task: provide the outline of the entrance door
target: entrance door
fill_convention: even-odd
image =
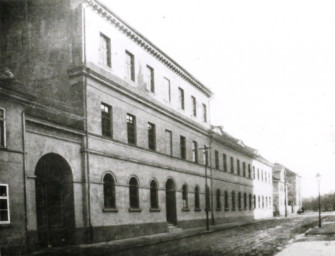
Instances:
[[[172,224],[177,225],[177,221],[176,204],[176,193],[175,184],[173,180],[171,179],[169,179],[166,184],[166,206],[167,222],[168,222]]]
[[[71,170],[65,159],[58,155],[54,154],[49,154],[42,157],[39,161],[36,168],[36,201],[37,223],[37,227],[39,242],[41,247],[56,246],[61,246],[74,243],[74,208],[72,174]]]

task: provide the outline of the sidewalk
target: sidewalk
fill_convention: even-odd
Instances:
[[[163,233],[133,238],[119,240],[115,240],[107,242],[91,244],[85,244],[62,247],[48,248],[26,255],[34,256],[47,255],[96,255],[94,256],[103,255],[111,255],[114,253],[124,251],[130,248],[137,248],[150,245],[172,241],[194,236],[198,236],[203,234],[216,232],[241,226],[249,225],[261,222],[272,221],[278,218],[272,218],[268,219],[256,220],[250,221],[238,222],[234,222],[223,224],[211,226],[208,232],[205,227],[183,230],[172,233]]]
[[[296,241],[277,254],[275,256],[289,256],[293,255],[298,256],[335,256],[335,216],[330,216],[323,220],[321,228],[317,227],[311,229],[306,232],[304,236],[298,237]]]

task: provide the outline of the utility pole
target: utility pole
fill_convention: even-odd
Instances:
[[[321,202],[320,187],[320,181],[321,175],[318,173],[316,176],[318,184],[318,192],[319,196],[318,200],[319,206],[319,228],[321,228]]]

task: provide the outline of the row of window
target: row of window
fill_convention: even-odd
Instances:
[[[255,179],[263,181],[267,183],[271,183],[271,176],[270,172],[263,171],[258,168],[257,169],[257,173],[255,166],[252,166],[252,171],[251,169],[251,165],[246,163],[247,162],[242,162],[242,166],[239,159],[236,159],[236,172],[235,174],[234,159],[231,155],[230,160],[230,172],[234,174],[252,179]],[[219,170],[221,169],[219,155],[219,153],[216,149],[214,152],[214,162],[215,166],[214,167]],[[222,154],[222,169],[225,173],[226,172],[228,171],[227,160],[227,156],[226,154]]]
[[[236,174],[244,177],[256,179],[269,183],[271,183],[271,173],[258,169],[257,167],[257,174],[254,165],[251,173],[251,166],[249,163],[247,166],[246,162],[242,162],[242,171],[241,168],[241,163],[239,159],[236,159],[237,170]],[[104,103],[101,103],[101,113],[102,135],[112,137],[112,107]],[[136,117],[128,113],[126,116],[127,128],[127,137],[128,143],[136,145]],[[192,161],[195,163],[199,163],[199,150],[203,150],[203,162],[208,165],[208,148],[206,147],[199,149],[197,141],[192,141]],[[148,135],[148,148],[152,150],[156,150],[156,128],[155,124],[149,122],[147,123]],[[165,153],[172,156],[172,132],[166,129],[165,134]],[[186,160],[186,139],[184,136],[180,136],[180,158]],[[214,160],[215,168],[219,170],[221,169],[219,157],[219,152],[215,149],[214,156]],[[228,171],[227,162],[227,154],[222,154],[223,163],[222,164],[222,169],[225,173]],[[235,174],[234,162],[234,158],[230,156],[230,167],[231,173]]]
[[[271,197],[263,196],[258,195],[258,201],[256,200],[257,196],[250,194],[239,192],[237,194],[237,210],[250,210],[258,208],[271,208]],[[111,173],[106,173],[103,180],[104,202],[104,209],[116,209],[116,204],[115,181]],[[139,210],[140,206],[139,201],[139,187],[138,180],[133,176],[129,181],[129,206],[130,211]],[[232,191],[230,195],[230,200],[229,199],[228,191],[224,191],[224,195],[221,195],[221,190],[217,188],[216,195],[216,210],[219,211],[222,209],[221,198],[224,197],[224,207],[225,211],[229,211],[229,200],[231,203],[231,210],[236,211],[236,202],[235,191]],[[158,189],[158,184],[154,179],[150,183],[150,206],[151,210],[159,210]],[[188,192],[188,187],[185,183],[182,187],[182,210],[189,210]],[[199,186],[195,186],[194,191],[194,204],[195,210],[200,210],[200,190]],[[207,186],[206,193],[206,207],[210,208],[210,203],[209,190]]]
[[[105,65],[103,66],[111,67],[111,40],[106,36],[100,33],[100,64]],[[135,58],[133,54],[126,50],[125,53],[125,57],[126,79],[135,82]],[[146,88],[150,93],[155,93],[155,74],[154,70],[151,66],[147,65],[146,68]],[[171,103],[171,87],[170,80],[164,77],[163,87],[164,85],[164,101]],[[181,110],[185,110],[185,99],[184,90],[180,87],[178,88],[179,98],[179,107]],[[192,96],[191,97],[192,111],[192,115],[197,118],[197,102],[196,97]],[[202,121],[207,123],[207,108],[206,104],[202,104]]]

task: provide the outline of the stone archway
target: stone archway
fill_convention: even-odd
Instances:
[[[40,247],[61,246],[75,243],[74,242],[74,232],[75,226],[74,211],[73,181],[71,168],[65,159],[59,155],[52,153],[45,155],[38,161],[35,171],[36,179],[36,200],[37,230]]]

